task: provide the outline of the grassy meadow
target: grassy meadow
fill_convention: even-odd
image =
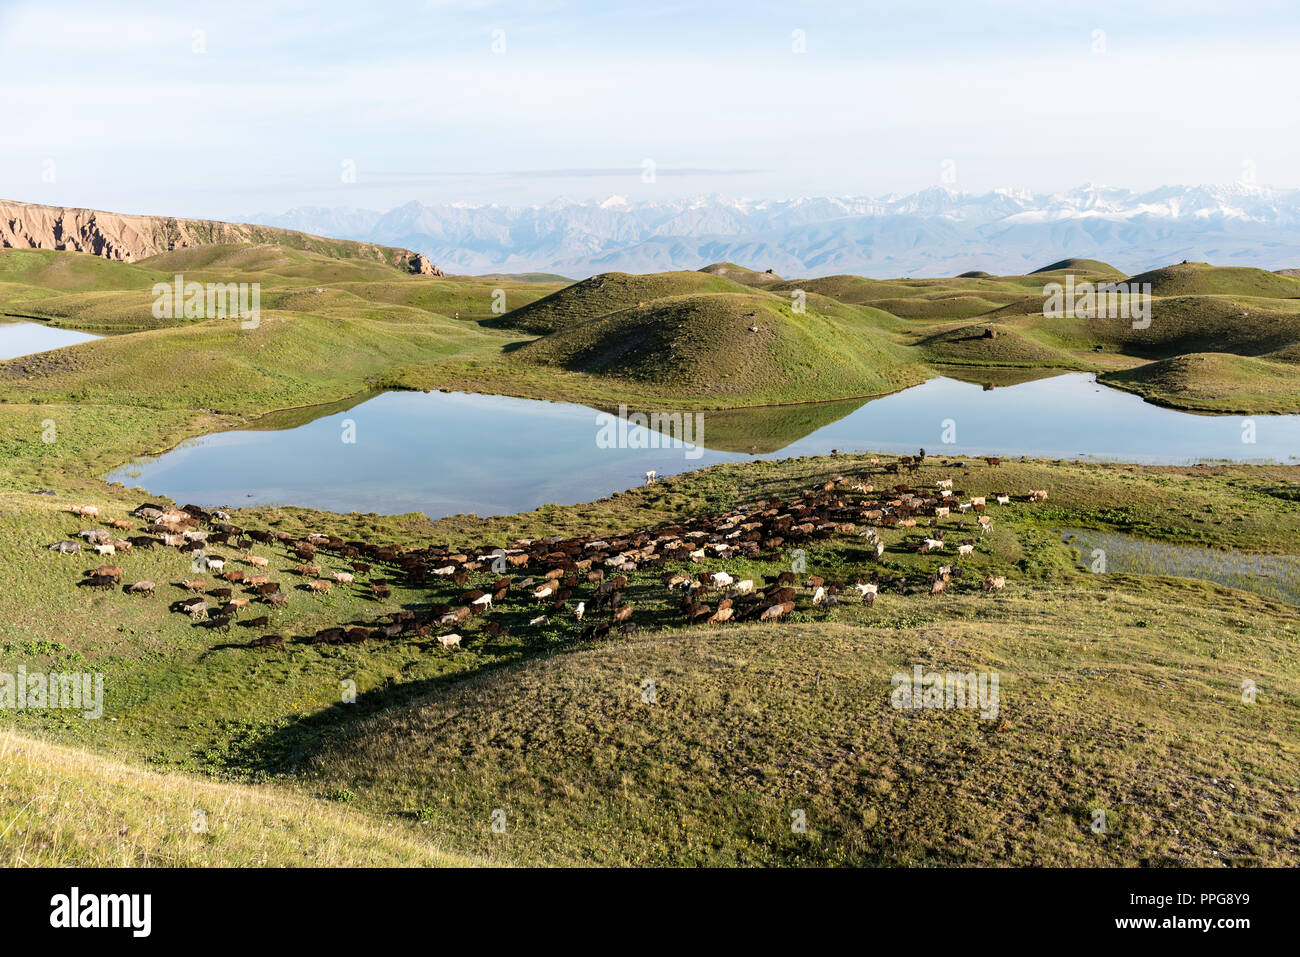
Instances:
[[[471,554],[521,538],[622,534],[798,495],[828,483],[929,487],[950,479],[968,496],[1012,492],[944,595],[920,586],[947,559],[910,548],[927,529],[881,529],[885,555],[873,563],[857,530],[743,559],[633,572],[625,590],[639,629],[592,640],[567,613],[533,627],[538,603],[514,594],[491,613],[506,634],[469,619],[459,649],[416,634],[352,645],[305,644],[316,630],[448,602],[497,576],[476,570],[467,584],[409,582],[387,567],[392,594],[382,599],[360,583],[311,594],[283,544],[253,546],[290,598],[266,628],[209,629],[170,609],[195,573],[189,558],[167,547],[119,554],[127,579],[157,582],[153,597],[76,587],[94,555],[60,556],[46,547],[95,524],[68,511],[89,503],[113,520],[158,497],[98,478],[131,458],[216,429],[282,427],[380,388],[460,389],[609,405],[716,409],[710,432],[725,448],[766,450],[943,368],[979,381],[1014,381],[1062,368],[1089,370],[1158,402],[1203,410],[1298,411],[1294,279],[1190,264],[1154,274],[1151,336],[1118,322],[1042,319],[1042,283],[1060,275],[1122,279],[1103,263],[1073,261],[1031,276],[885,281],[852,276],[792,282],[732,265],[647,277],[420,277],[319,251],[261,245],[193,248],[128,265],[50,251],[0,250],[0,313],[105,335],[103,339],[0,364],[0,667],[103,673],[104,719],[58,710],[0,710],[0,861],[16,865],[582,864],[615,865],[1295,865],[1300,859],[1300,608],[1264,594],[1161,574],[1090,574],[1057,530],[1083,527],[1187,546],[1278,555],[1300,553],[1300,468],[1279,466],[1154,467],[1044,460],[929,459],[916,473],[889,476],[865,454],[714,466],[593,502],[495,518],[325,513],[293,507],[232,510],[238,526],[410,547],[450,542]],[[908,582],[867,607],[844,596],[837,608],[812,606],[807,589],[779,624],[687,625],[660,573],[726,570],[756,580],[790,570],[850,582],[876,571]],[[890,706],[891,676],[913,668],[1000,673],[1002,702],[996,720],[952,710],[898,711]],[[262,320],[252,331],[229,319],[155,319],[150,288],[180,272],[199,282],[262,282]],[[969,516],[936,519],[955,541],[973,533]],[[247,648],[265,630],[285,636],[284,648]],[[985,574],[1007,578],[1000,592],[977,587]],[[350,567],[323,551],[324,575]],[[1048,489],[1047,502],[1021,501],[1027,489]]]

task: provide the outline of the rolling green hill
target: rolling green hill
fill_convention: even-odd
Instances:
[[[918,345],[931,361],[948,364],[999,366],[1051,366],[1070,369],[1078,364],[1070,355],[1039,342],[1019,330],[1003,324],[987,324],[965,325],[938,332],[921,340]],[[985,336],[986,330],[995,333],[993,339]]]
[[[917,379],[917,371],[901,348],[872,333],[870,327],[824,317],[811,310],[799,315],[775,297],[761,294],[711,293],[663,298],[571,326],[521,347],[515,355],[520,360],[559,366],[568,371],[607,376],[689,396],[744,397],[755,402],[803,401],[885,393]]]
[[[1190,295],[1222,295],[1264,297],[1283,299],[1300,297],[1300,279],[1252,268],[1238,267],[1217,267],[1204,263],[1185,262],[1150,271],[1131,277],[1130,283],[1151,283],[1153,295],[1164,297]]]
[[[782,281],[780,277],[769,271],[762,272],[729,262],[720,262],[703,267],[700,272],[731,279],[741,284],[760,288]]]
[[[748,294],[751,290],[735,281],[703,272],[684,271],[647,275],[616,273],[601,274],[563,288],[543,298],[514,310],[497,321],[497,325],[540,335],[545,335],[582,322],[659,299],[693,294],[715,292]]]
[[[1177,356],[1127,370],[1112,371],[1098,377],[1105,384],[1131,391],[1157,403],[1207,411],[1267,412],[1286,413],[1295,411],[1297,369],[1292,364],[1224,353],[1193,353]]]
[[[1082,258],[1067,258],[1032,271],[1029,275],[1034,276],[1051,273],[1085,275],[1089,278],[1100,276],[1119,278],[1123,278],[1123,273],[1106,263],[1098,260]]]
[[[416,813],[447,843],[477,854],[492,848],[491,837],[469,823],[487,807],[506,807],[511,850],[521,861],[542,864],[710,866],[761,865],[843,866],[1207,864],[1213,849],[1233,863],[1281,863],[1295,859],[1283,828],[1251,826],[1226,809],[1294,815],[1287,787],[1296,775],[1280,765],[1264,732],[1242,735],[1239,753],[1214,745],[1229,728],[1265,723],[1289,736],[1267,716],[1231,709],[1233,666],[1205,657],[1207,647],[1223,639],[1231,656],[1264,654],[1279,671],[1284,644],[1271,635],[1255,653],[1246,652],[1254,633],[1211,614],[1195,592],[1175,586],[1163,598],[1125,582],[1124,612],[1108,607],[1104,590],[1083,582],[1063,607],[1064,591],[1050,586],[1021,590],[986,607],[963,599],[922,625],[832,622],[658,634],[529,662],[436,691],[357,724],[311,757],[306,773],[320,788],[357,787],[361,801],[391,814]],[[947,671],[1000,670],[1003,710],[996,722],[952,711],[901,716],[889,706],[891,674],[909,672],[917,660]],[[1095,807],[1107,809],[1112,839],[1088,840]],[[1201,802],[1169,799],[1190,786],[1220,812],[1203,815]],[[1176,679],[1184,691],[1153,695],[1151,688]],[[1165,639],[1157,642],[1141,622],[1159,619]],[[1234,782],[1230,797],[1208,786],[1211,778]],[[799,810],[808,824],[804,835],[790,827]],[[654,681],[654,703],[642,699],[646,680]],[[1093,610],[1073,619],[1065,608]]]
[[[164,774],[90,751],[65,747],[6,731],[0,733],[0,819],[7,825],[0,837],[0,865],[35,867],[402,867],[465,866],[476,862],[448,853],[410,833],[400,832],[331,802],[268,787],[249,787],[177,774]]]

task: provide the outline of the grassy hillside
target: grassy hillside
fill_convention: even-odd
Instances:
[[[1133,276],[1129,281],[1135,283],[1151,283],[1153,295],[1164,297],[1188,295],[1230,295],[1286,299],[1300,297],[1300,279],[1253,268],[1239,267],[1216,267],[1206,263],[1184,262]]]
[[[472,679],[362,722],[313,757],[309,771],[322,787],[358,786],[363,800],[394,813],[415,813],[445,839],[472,851],[488,850],[492,838],[465,825],[485,805],[507,808],[511,851],[522,860],[546,863],[641,865],[1126,865],[1288,864],[1296,860],[1287,820],[1297,815],[1294,739],[1300,727],[1294,707],[1252,709],[1240,702],[1239,677],[1268,669],[1263,680],[1286,696],[1298,689],[1291,649],[1300,618],[1269,614],[1279,629],[1263,637],[1245,620],[1253,601],[1209,614],[1198,589],[1162,584],[1162,592],[1123,582],[1123,597],[1090,582],[1063,588],[1019,589],[994,601],[957,598],[938,621],[922,611],[915,624],[881,613],[866,629],[856,621],[715,630],[707,635],[669,634],[586,649]],[[971,712],[898,712],[890,707],[890,676],[918,663],[942,671],[999,670],[1002,707],[996,721],[983,721]],[[1095,808],[1107,811],[1109,834],[1101,840],[1089,828]],[[792,813],[805,812],[808,834],[792,832]],[[641,698],[647,679],[655,682],[654,704]]]
[[[733,280],[700,272],[684,271],[645,275],[634,275],[623,273],[609,273],[598,275],[566,287],[509,313],[499,321],[500,325],[538,335],[543,335],[622,310],[665,298],[711,292],[748,294],[750,290]]]
[[[1294,411],[1297,371],[1293,364],[1220,353],[1194,353],[1158,361],[1132,369],[1105,373],[1098,378],[1107,385],[1131,391],[1151,401],[1167,405],[1176,403],[1183,408],[1199,408],[1216,411],[1235,406],[1237,412],[1270,412],[1285,413]]]
[[[719,262],[700,268],[700,272],[731,279],[741,284],[761,288],[769,284],[782,281],[780,277],[769,271],[760,271],[752,269],[730,262]]]
[[[997,507],[993,534],[980,538],[966,578],[938,599],[919,589],[884,593],[876,605],[816,609],[803,589],[792,621],[772,626],[686,626],[654,568],[634,574],[627,590],[641,633],[585,643],[571,614],[529,628],[538,604],[522,596],[503,601],[490,617],[512,629],[501,638],[468,621],[459,651],[413,636],[334,648],[292,641],[336,622],[372,622],[387,612],[452,599],[463,585],[394,581],[392,598],[378,602],[359,587],[314,597],[296,589],[272,627],[292,640],[284,650],[239,647],[252,632],[213,633],[168,610],[179,588],[149,599],[73,588],[84,562],[44,550],[79,526],[64,498],[0,492],[0,647],[7,664],[104,672],[107,722],[52,712],[0,713],[17,730],[177,775],[259,782],[422,835],[431,845],[498,860],[553,863],[1197,863],[1216,850],[1230,863],[1293,863],[1300,678],[1291,650],[1300,634],[1300,609],[1203,582],[1081,573],[1052,527],[1117,528],[1153,539],[1293,553],[1300,541],[1300,468],[1152,468],[1091,464],[965,461],[961,470],[934,459],[909,479],[919,486],[952,476],[969,492],[1048,487],[1050,502]],[[614,533],[797,493],[843,473],[879,483],[865,455],[717,467],[593,503],[494,519],[338,516],[293,509],[239,510],[235,522],[303,534],[310,529],[389,543],[503,543],[517,536]],[[901,716],[888,707],[889,675],[918,661],[928,667],[996,669],[1004,680],[1001,721],[991,724],[961,711]],[[807,573],[849,579],[870,571],[859,537],[845,532],[809,546]],[[921,530],[886,530],[881,572],[920,580],[946,558],[920,555],[905,547]],[[167,583],[192,574],[184,557],[165,549],[128,555],[129,574]],[[756,579],[791,567],[788,547],[761,559],[679,565],[696,574],[722,567]],[[112,488],[89,499],[117,518],[140,498]],[[1113,840],[1097,842],[1087,827],[1095,806],[1112,812]],[[285,549],[259,547],[277,578],[295,583]],[[791,809],[806,810],[811,838],[795,842],[786,825]],[[1257,708],[1233,703],[1244,677],[1265,689]],[[1005,591],[987,596],[975,584],[988,571],[1009,577]],[[642,710],[641,681],[655,680],[659,710]],[[356,681],[357,703],[339,704],[339,682]],[[505,836],[488,827],[493,808],[507,810]],[[295,861],[290,845],[267,845],[276,860]]]
[[[417,836],[328,802],[265,787],[250,787],[146,770],[127,762],[5,731],[0,734],[0,864],[7,867],[248,867],[252,866],[409,867],[465,865],[465,859],[445,852]]]
[[[901,349],[871,334],[871,328],[825,317],[810,309],[800,315],[774,297],[758,294],[716,293],[663,298],[566,328],[527,345],[515,354],[520,360],[560,366],[569,371],[609,376],[687,395],[743,397],[755,402],[801,401],[886,393],[921,378]]]
[[[1105,277],[1122,278],[1123,274],[1113,266],[1098,260],[1083,258],[1067,258],[1032,271],[1029,275],[1034,276],[1059,273],[1063,275],[1069,273],[1086,276],[1088,278]]]
[[[948,364],[991,366],[1050,366],[1058,368],[1069,368],[1078,364],[1069,354],[1043,344],[1014,328],[1000,323],[975,325],[964,325],[937,332],[919,341],[918,345],[932,361]],[[993,338],[986,337],[986,331],[993,331]]]
[[[1156,286],[1151,325],[1134,330],[1131,318],[1061,319],[1043,317],[1043,284],[1076,274],[1080,279],[1120,278],[1108,265],[1092,260],[1064,260],[1027,276],[881,280],[852,276],[785,280],[724,262],[698,271],[639,276],[613,273],[558,287],[541,277],[432,278],[406,275],[377,261],[341,260],[284,245],[224,245],[183,248],[131,266],[77,254],[10,250],[0,253],[0,312],[99,333],[166,333],[125,347],[102,341],[52,359],[0,368],[0,379],[24,385],[10,401],[65,401],[110,387],[104,364],[138,356],[142,374],[112,386],[111,402],[168,404],[174,376],[187,378],[173,404],[238,413],[340,400],[344,389],[457,388],[609,405],[624,401],[645,406],[718,407],[849,398],[889,391],[923,378],[926,363],[995,368],[1056,368],[1118,373],[1154,361],[1208,352],[1285,362],[1300,345],[1300,285],[1290,277],[1255,270],[1180,264],[1134,278]],[[259,281],[270,327],[256,345],[303,375],[277,376],[220,322],[152,316],[152,285],[179,273],[198,282]],[[1300,385],[1281,380],[1228,399],[1167,375],[1166,387],[1146,393],[1166,404],[1206,411],[1300,411]],[[982,341],[973,331],[995,325],[999,338]],[[754,335],[747,328],[762,314],[768,327]],[[186,364],[208,375],[182,376]]]

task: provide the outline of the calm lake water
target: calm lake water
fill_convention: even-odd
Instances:
[[[1106,573],[1149,574],[1203,579],[1227,586],[1254,592],[1273,599],[1300,605],[1300,557],[1287,555],[1266,555],[1150,541],[1122,534],[1084,529],[1060,530],[1062,540],[1078,550],[1080,567],[1089,568],[1102,557]]]
[[[206,435],[155,458],[137,460],[106,477],[200,505],[291,504],[340,511],[395,513],[422,511],[434,518],[456,513],[507,514],[548,504],[576,504],[642,484],[645,471],[653,469],[662,477],[718,463],[850,451],[912,452],[923,446],[932,454],[972,453],[1170,463],[1210,460],[1295,461],[1300,449],[1300,416],[1254,416],[1256,443],[1242,443],[1242,416],[1199,416],[1164,409],[1096,384],[1090,374],[1072,373],[992,390],[942,377],[876,400],[704,414],[700,448],[644,447],[671,444],[658,433],[633,424],[626,433],[628,447],[601,447],[597,410],[578,405],[477,394],[390,392],[325,409],[267,417],[255,429]],[[956,441],[943,443],[945,428]]]
[[[0,320],[0,360],[4,360],[55,349],[95,339],[100,337],[84,333],[46,326],[38,323],[24,322],[9,322]]]

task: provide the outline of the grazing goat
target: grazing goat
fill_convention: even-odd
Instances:
[[[774,621],[793,611],[795,606],[793,601],[771,605],[760,614],[760,621]]]
[[[134,583],[127,588],[127,594],[136,594],[153,595],[155,590],[155,583],[151,581],[143,580]]]
[[[438,636],[437,641],[445,647],[450,647],[454,646],[459,647],[463,637],[457,633],[452,633],[446,635]]]
[[[71,513],[84,518],[99,518],[100,511],[98,507],[90,505],[75,505],[70,508]]]
[[[48,546],[49,550],[58,552],[61,554],[79,554],[81,549],[80,543],[69,541],[59,541]]]
[[[985,591],[996,590],[1001,590],[1005,585],[1005,576],[994,576],[990,574],[982,581],[981,586]]]

